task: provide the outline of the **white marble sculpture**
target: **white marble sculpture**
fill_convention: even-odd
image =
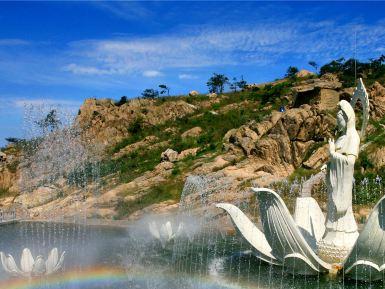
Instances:
[[[258,199],[263,232],[257,228],[241,210],[232,204],[221,203],[216,206],[225,210],[230,216],[235,225],[242,235],[255,249],[259,258],[271,264],[284,266],[290,273],[312,275],[331,272],[342,272],[353,279],[366,280],[375,280],[383,277],[385,266],[385,197],[381,198],[374,208],[363,230],[359,235],[352,208],[352,193],[354,164],[358,156],[360,141],[364,136],[369,114],[369,100],[363,83],[361,78],[354,93],[351,103],[344,100],[340,101],[337,121],[339,136],[337,140],[329,140],[329,146],[330,158],[326,168],[326,179],[328,198],[326,220],[317,203],[308,192],[297,198],[295,213],[293,218],[278,194],[270,189],[262,188],[252,188]],[[359,98],[363,109],[363,120],[360,136],[356,130],[354,109],[353,108]]]
[[[63,267],[65,252],[63,252],[59,259],[58,249],[56,248],[52,249],[46,261],[43,256],[39,255],[34,259],[29,249],[25,248],[22,253],[21,258],[20,264],[20,268],[17,266],[13,256],[9,254],[7,255],[0,251],[1,262],[3,267],[6,272],[13,276],[18,277],[36,277],[53,274]]]
[[[163,248],[165,247],[168,242],[172,240],[176,237],[180,235],[184,229],[184,224],[180,222],[176,231],[174,231],[170,221],[168,221],[165,223],[159,225],[153,221],[148,224],[149,226],[149,230],[153,237],[160,241],[161,244]]]

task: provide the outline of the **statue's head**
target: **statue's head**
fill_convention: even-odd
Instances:
[[[345,100],[341,100],[338,105],[340,109],[337,114],[337,125],[340,132],[344,131],[348,128],[355,128],[355,115],[354,110],[350,104],[350,103]]]

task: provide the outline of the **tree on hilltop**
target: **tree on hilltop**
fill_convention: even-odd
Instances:
[[[241,90],[245,89],[245,88],[247,84],[247,83],[244,79],[242,74],[241,79],[241,80],[237,82],[238,89],[239,87]]]
[[[145,89],[142,93],[142,97],[148,99],[153,99],[158,97],[159,95],[159,91],[152,89]]]
[[[40,120],[35,122],[43,131],[44,132],[49,131],[47,132],[52,132],[58,129],[61,124],[61,122],[57,114],[57,110],[53,109],[46,115],[46,117]]]
[[[299,71],[297,67],[293,66],[289,66],[286,72],[285,77],[290,78],[294,78],[296,77],[296,73],[300,72]]]
[[[122,96],[119,101],[115,103],[116,106],[120,106],[128,102],[128,100],[127,96]]]
[[[237,92],[238,84],[237,86],[238,82],[236,77],[233,77],[232,82],[231,81],[229,88],[230,86],[230,88],[234,93]]]
[[[318,64],[314,61],[309,61],[308,64],[314,68],[316,73],[318,74],[318,68],[319,68]]]
[[[225,84],[227,84],[229,80],[224,74],[221,74],[213,73],[213,76],[208,80],[207,84],[210,93],[223,93]]]
[[[161,89],[160,94],[165,94],[167,91],[167,96],[169,96],[170,87],[168,87],[168,86],[164,84],[160,84],[159,87]]]
[[[233,92],[237,92],[237,89],[243,90],[246,87],[247,83],[243,78],[243,74],[241,77],[241,80],[238,81],[236,77],[233,77],[229,87]]]

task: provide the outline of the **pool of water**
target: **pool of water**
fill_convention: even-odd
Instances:
[[[0,226],[0,250],[15,257],[15,261],[19,265],[22,248],[29,248],[34,256],[41,255],[46,257],[50,250],[55,247],[61,252],[67,251],[63,268],[59,273],[41,278],[28,279],[11,277],[1,268],[0,273],[0,289],[125,289],[129,288],[142,289],[187,289],[263,288],[385,288],[384,282],[362,283],[333,276],[318,276],[312,277],[298,276],[294,277],[278,267],[273,267],[261,262],[253,256],[251,248],[237,235],[225,236],[213,231],[200,232],[191,238],[183,238],[171,241],[164,248],[157,239],[151,237],[145,225],[135,226],[127,228],[122,227],[90,226],[78,224],[46,223],[40,222],[24,222]]]

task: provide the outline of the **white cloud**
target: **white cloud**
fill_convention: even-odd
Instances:
[[[149,77],[149,78],[162,76],[163,75],[160,71],[154,70],[147,70],[145,71],[141,74],[145,77]]]
[[[145,21],[152,16],[151,10],[144,7],[141,2],[128,1],[104,2],[100,1],[90,2],[97,7],[106,11],[120,18],[127,20],[131,20],[136,21],[140,20]]]
[[[189,79],[192,80],[190,79],[195,79],[199,78],[195,75],[183,73],[181,74],[180,75],[179,73],[178,78],[182,80],[185,79],[185,80]]]
[[[0,46],[15,46],[28,45],[29,43],[30,42],[20,39],[15,39],[11,38],[13,39],[0,39]]]
[[[107,74],[130,74],[142,71],[152,71],[152,67],[156,67],[161,70],[173,68],[187,68],[208,67],[218,65],[240,65],[244,64],[263,65],[275,64],[284,58],[314,59],[320,62],[327,61],[335,57],[354,55],[354,32],[357,32],[358,42],[358,57],[365,57],[369,53],[374,52],[377,47],[382,47],[385,40],[385,23],[379,23],[372,25],[360,25],[353,23],[341,25],[332,21],[316,22],[307,22],[287,21],[279,23],[261,23],[251,26],[229,26],[201,28],[195,30],[179,31],[179,33],[137,38],[122,38],[99,40],[85,40],[71,43],[72,54],[78,57],[67,67],[68,71],[75,73],[102,75]],[[155,73],[142,73],[150,77],[156,77]]]
[[[84,74],[85,75],[100,75],[113,74],[114,72],[113,70],[109,70],[101,69],[96,67],[88,66],[84,66],[73,63],[70,64],[65,66],[63,69],[65,71],[71,72],[71,73],[80,75]]]

